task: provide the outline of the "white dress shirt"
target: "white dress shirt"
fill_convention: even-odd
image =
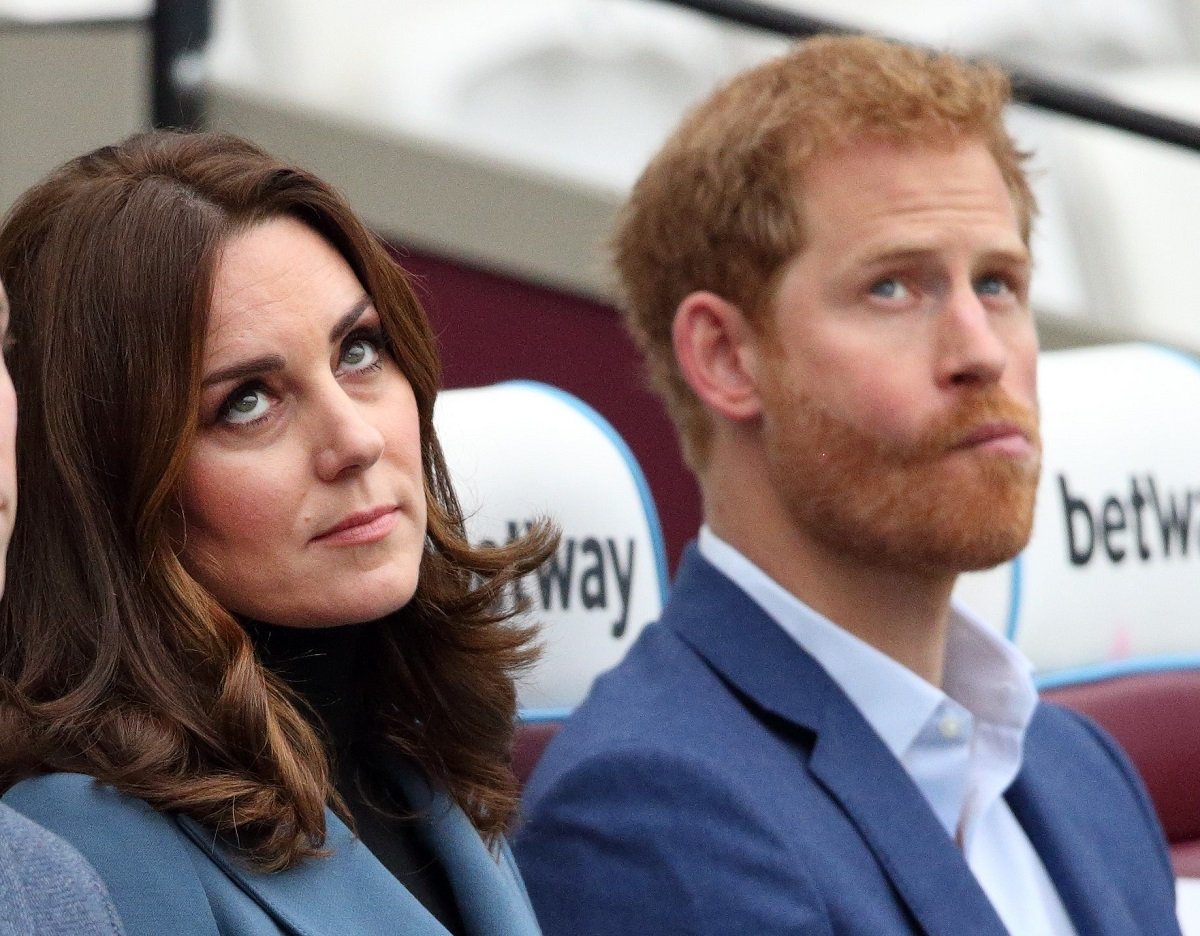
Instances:
[[[1024,736],[1038,701],[1029,663],[1017,649],[961,609],[951,609],[942,688],[935,687],[899,663],[811,609],[705,526],[699,534],[699,552],[759,604],[837,683],[913,779],[950,837],[959,845],[969,866],[1005,925],[1014,936],[1075,936],[1075,931],[1046,868],[1002,796],[1021,767]]]

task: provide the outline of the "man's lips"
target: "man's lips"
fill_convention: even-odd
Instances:
[[[1027,457],[1033,454],[1034,448],[1028,433],[1017,424],[1005,422],[993,422],[980,425],[969,432],[953,447],[957,450],[970,450],[990,452],[1015,457]]]
[[[379,506],[350,514],[332,526],[312,538],[312,542],[344,544],[353,544],[371,542],[386,536],[395,525],[399,517],[399,507],[393,504]]]

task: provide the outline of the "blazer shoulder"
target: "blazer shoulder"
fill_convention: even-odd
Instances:
[[[1124,781],[1144,804],[1149,817],[1152,812],[1142,779],[1126,753],[1109,733],[1091,718],[1077,711],[1053,702],[1039,701],[1027,742],[1035,755],[1045,750],[1053,750],[1056,757],[1061,757],[1068,744],[1080,750],[1087,748],[1100,755],[1100,760],[1093,763],[1095,769],[1104,764]]]
[[[802,857],[780,835],[770,803],[737,785],[708,758],[687,752],[627,744],[583,758],[548,779],[538,798],[528,803],[527,817],[513,846],[546,936],[612,936],[633,931],[665,934],[744,932],[827,933],[829,925],[826,908]]]
[[[9,807],[0,805],[0,931],[65,936],[92,934],[119,936],[123,932],[114,907],[99,876],[80,853],[61,838]]]
[[[129,936],[168,932],[182,936],[215,936],[218,932],[195,862],[207,859],[191,844],[172,816],[158,812],[148,804],[82,774],[55,773],[32,777],[17,783],[4,794],[1,801],[66,841],[83,855],[104,881]]]
[[[146,802],[124,794],[86,775],[71,773],[51,773],[28,778],[12,786],[0,800],[28,818],[65,839],[86,854],[111,842],[120,841],[123,852],[134,844],[153,853],[172,850],[172,842],[183,842],[183,836],[171,818],[155,810]]]
[[[1089,790],[1088,801],[1094,805],[1104,796],[1117,798],[1113,807],[1106,811],[1112,820],[1137,816],[1137,825],[1149,840],[1157,858],[1158,870],[1165,880],[1174,880],[1165,838],[1160,822],[1142,778],[1124,750],[1104,728],[1086,715],[1056,703],[1040,701],[1027,737],[1025,762],[1033,768],[1056,773],[1064,783],[1064,799],[1084,788]]]

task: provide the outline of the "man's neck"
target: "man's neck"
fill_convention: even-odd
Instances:
[[[829,620],[884,653],[939,688],[942,681],[951,594],[956,576],[949,574],[939,576],[869,564],[833,551],[794,527],[784,513],[776,509],[757,510],[742,497],[729,510],[721,510],[706,497],[705,520],[715,534],[742,553],[782,587]]]

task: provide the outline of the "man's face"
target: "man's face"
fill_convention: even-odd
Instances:
[[[807,243],[783,274],[764,348],[762,377],[763,429],[772,481],[799,533],[840,556],[867,564],[945,574],[994,565],[1015,555],[1029,538],[1040,457],[1036,412],[1036,336],[1028,302],[1029,258],[1010,197],[995,162],[981,142],[967,141],[951,149],[900,147],[880,140],[817,158],[801,178]]]

